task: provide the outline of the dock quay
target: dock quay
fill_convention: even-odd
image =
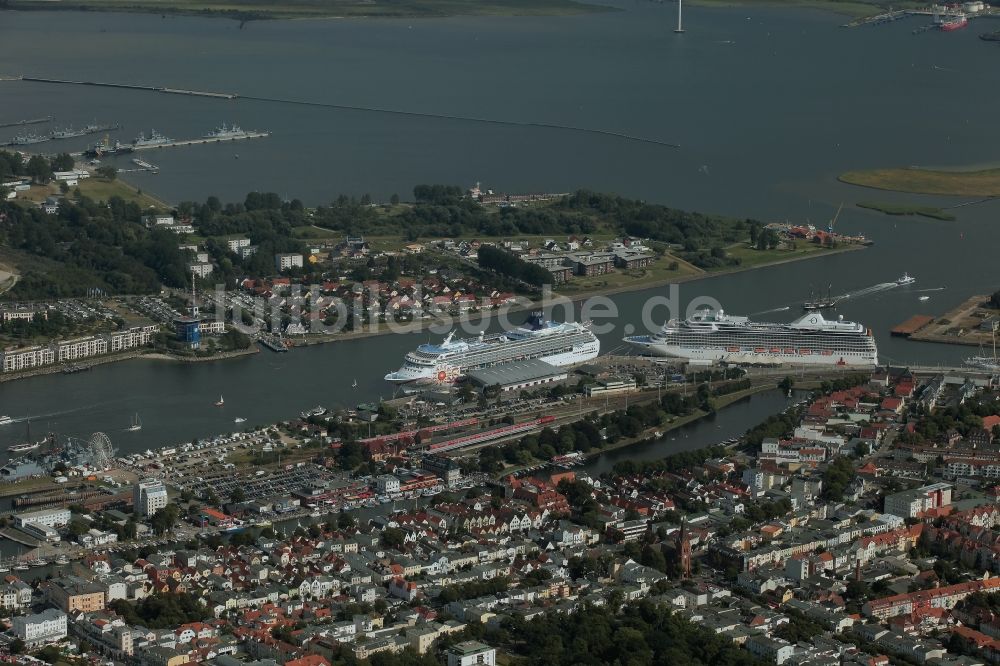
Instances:
[[[28,119],[12,122],[0,123],[0,128],[18,127],[49,122],[53,120],[53,116],[46,116],[38,118]]]
[[[910,337],[915,333],[929,325],[935,318],[928,315],[914,315],[891,330],[891,335],[899,337]]]
[[[261,337],[257,339],[261,345],[274,352],[279,353],[285,353],[289,351],[287,346],[283,344],[282,339],[274,339],[267,337]]]
[[[976,295],[967,299],[908,337],[915,341],[985,347],[993,345],[994,330],[1000,326],[1000,311],[991,304],[989,295]]]
[[[892,10],[871,16],[858,18],[842,25],[842,27],[853,28],[868,25],[880,25],[893,22],[901,19],[913,16],[933,17],[937,16],[943,19],[954,18],[961,15],[969,19],[980,18],[1000,18],[1000,11],[990,6],[982,10],[971,13],[964,13],[959,9],[947,9],[937,12],[932,8]],[[935,23],[913,30],[914,34],[939,27]]]
[[[151,145],[134,145],[132,149],[136,151],[163,148],[220,143],[249,139],[266,138],[271,135],[269,132],[246,132],[238,136],[221,138],[209,137],[172,141]]]
[[[895,10],[886,12],[872,16],[859,18],[851,21],[843,25],[843,27],[858,27],[864,25],[878,25],[906,18],[911,13],[905,10]]]
[[[71,504],[82,504],[87,500],[97,497],[107,497],[108,493],[102,490],[84,491],[80,492],[74,491],[66,492],[61,489],[55,492],[38,493],[17,497],[12,502],[13,506],[17,508],[43,506],[67,506]]]
[[[138,171],[149,171],[155,173],[159,173],[159,167],[156,165],[137,158],[132,159],[133,164],[139,167]]]
[[[41,542],[14,528],[6,528],[1,530],[0,531],[0,536],[14,542],[31,548],[35,548],[39,546]]]

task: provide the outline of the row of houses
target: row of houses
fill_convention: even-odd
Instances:
[[[40,345],[23,348],[13,348],[5,350],[0,355],[3,372],[12,372],[46,366],[55,363],[64,363],[86,359],[110,353],[115,353],[134,349],[151,344],[159,329],[159,325],[145,325],[130,328],[126,330],[56,342],[48,345]]]

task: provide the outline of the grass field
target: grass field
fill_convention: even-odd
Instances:
[[[730,256],[741,259],[740,268],[753,267],[780,262],[792,259],[796,259],[808,256],[817,256],[831,250],[817,244],[802,241],[793,249],[782,249],[758,250],[744,243],[735,244],[726,248],[726,252]],[[729,267],[720,267],[718,271],[729,270]]]
[[[129,202],[134,202],[144,209],[155,208],[169,210],[171,206],[148,194],[141,192],[131,185],[118,179],[109,181],[93,177],[79,181],[79,189],[83,194],[92,199],[102,201],[106,201],[112,197],[117,196]]]
[[[958,196],[978,196],[985,197],[1000,196],[1000,169],[992,169],[973,171],[940,171],[911,168],[890,168],[847,172],[839,176],[839,180],[846,183],[878,189],[921,194]]]
[[[352,17],[437,17],[463,15],[512,16],[519,15],[570,15],[610,10],[606,7],[567,0],[291,0],[279,3],[272,0],[217,0],[210,3],[196,0],[67,0],[56,3],[46,0],[10,0],[5,5],[13,9],[78,10],[197,15],[247,20],[260,19],[294,19]]]
[[[164,210],[169,210],[171,206],[150,195],[141,192],[131,185],[119,179],[112,181],[92,177],[79,181],[78,187],[84,195],[96,201],[108,201],[112,196],[117,196],[128,202],[134,202],[144,209],[153,208]],[[54,181],[44,185],[33,185],[30,190],[18,193],[17,200],[34,203],[39,203],[45,200],[47,196],[72,197],[73,187],[65,196]]]
[[[880,202],[857,202],[857,206],[863,208],[878,211],[888,215],[899,216],[919,216],[948,221],[954,221],[956,217],[940,208],[931,206],[922,206],[903,204],[895,204]]]
[[[600,292],[604,290],[618,290],[626,287],[639,289],[644,285],[653,285],[688,278],[693,275],[704,273],[702,270],[666,254],[647,268],[627,271],[617,270],[606,275],[587,277],[573,277],[569,283],[556,287],[555,292],[570,297],[584,293]],[[679,264],[675,271],[669,269],[670,264],[675,261]]]

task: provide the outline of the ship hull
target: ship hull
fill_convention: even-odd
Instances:
[[[688,361],[707,361],[716,363],[723,362],[735,364],[787,365],[846,366],[871,367],[878,365],[877,354],[857,352],[833,352],[828,354],[821,350],[809,350],[809,353],[802,353],[799,348],[786,352],[773,353],[769,351],[759,352],[749,349],[741,349],[737,351],[729,351],[723,348],[703,347],[685,347],[678,345],[671,345],[652,340],[647,336],[639,336],[623,339],[626,343],[646,354]]]
[[[468,371],[482,367],[495,367],[513,363],[522,359],[517,356],[486,366],[463,366],[460,362],[456,363],[452,362],[445,363],[433,369],[413,369],[404,367],[392,373],[387,374],[384,379],[392,384],[405,384],[424,381],[441,382],[451,382],[463,378]],[[554,366],[561,367],[585,363],[598,357],[600,350],[600,342],[595,338],[593,342],[574,348],[573,351],[532,357]]]

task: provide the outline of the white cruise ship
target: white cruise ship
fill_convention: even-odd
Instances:
[[[827,320],[819,312],[809,312],[789,324],[754,322],[747,317],[727,315],[721,310],[701,310],[685,321],[671,320],[655,335],[625,337],[625,342],[649,354],[691,360],[704,360],[748,364],[791,364],[865,366],[877,366],[877,349],[871,330],[858,323],[842,320]]]
[[[463,376],[470,370],[496,366],[528,359],[538,359],[555,366],[563,366],[586,362],[597,357],[600,350],[600,342],[586,325],[577,323],[561,323],[545,322],[537,312],[521,327],[506,333],[488,336],[482,334],[477,338],[453,340],[454,332],[450,333],[441,344],[424,344],[406,354],[403,365],[396,371],[386,375],[385,380],[394,383],[405,383],[423,380],[451,382]]]

